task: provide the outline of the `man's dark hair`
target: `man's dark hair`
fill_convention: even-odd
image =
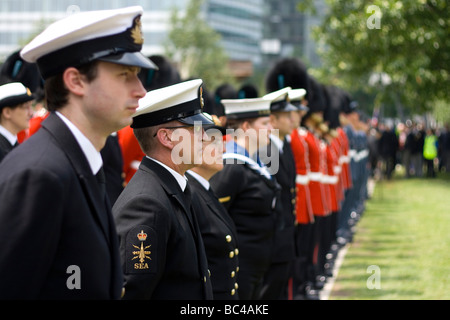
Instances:
[[[47,106],[46,106],[49,111],[55,111],[64,106],[68,103],[68,96],[69,92],[67,88],[65,87],[63,79],[63,72],[47,79],[44,86],[45,90],[45,97],[47,102]],[[96,78],[97,74],[97,69],[98,61],[94,61],[83,65],[77,68],[81,74],[85,75],[88,82],[90,82]]]
[[[227,128],[230,129],[236,130],[240,128],[241,125],[245,122],[249,122],[250,126],[251,125],[258,119],[256,118],[247,118],[243,119],[228,119],[227,122]]]
[[[154,147],[157,142],[156,143],[157,138],[153,135],[159,130],[157,129],[161,126],[155,126],[153,127],[135,128],[134,127],[133,132],[143,152],[148,155]]]

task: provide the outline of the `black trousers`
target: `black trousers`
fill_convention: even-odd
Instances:
[[[317,263],[317,271],[318,275],[323,275],[325,270],[324,271],[324,267],[326,262],[326,256],[330,251],[331,245],[335,238],[335,218],[338,212],[332,212],[329,216],[320,217],[321,228],[321,232],[319,236],[318,258]]]
[[[292,261],[288,261],[286,262],[272,263],[268,271],[264,277],[263,284],[261,289],[261,293],[260,300],[288,300],[288,282],[291,275],[292,267],[291,269]]]
[[[435,177],[436,175],[434,168],[434,164],[433,159],[429,160],[430,159],[424,159],[425,163],[426,163],[427,171],[426,176],[429,177]]]
[[[313,264],[312,261],[314,245],[313,238],[313,233],[314,223],[307,224],[298,224],[296,230],[296,258],[293,264],[293,270],[292,274],[293,278],[293,291],[292,295],[302,294],[309,279],[309,275],[311,272]]]

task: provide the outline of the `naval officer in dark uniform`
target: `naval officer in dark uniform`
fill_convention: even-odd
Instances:
[[[276,170],[271,170],[272,177],[281,185],[281,194],[277,206],[277,214],[275,227],[274,244],[274,248],[272,251],[272,261],[269,269],[266,273],[264,279],[264,283],[261,294],[261,299],[268,300],[278,300],[282,299],[287,300],[288,296],[288,282],[291,277],[292,264],[295,259],[295,225],[296,213],[295,208],[296,194],[295,190],[296,186],[296,168],[293,154],[290,143],[290,134],[294,128],[293,122],[291,116],[291,112],[297,112],[297,108],[289,102],[288,94],[291,88],[287,87],[273,92],[263,96],[272,100],[270,108],[271,112],[270,118],[272,126],[277,132],[270,135],[270,143],[259,152],[262,161],[267,164],[275,153],[279,163]]]
[[[120,239],[120,250],[125,280],[125,292],[124,299],[193,300],[212,299],[212,292],[207,260],[197,218],[192,205],[192,194],[185,174],[188,169],[201,162],[202,141],[205,137],[204,126],[215,124],[202,113],[203,102],[202,95],[202,80],[196,79],[150,91],[141,99],[131,127],[143,151],[146,155],[142,160],[139,168],[118,198],[112,209]]]
[[[236,225],[239,247],[239,251],[233,254],[239,254],[239,299],[244,300],[259,299],[264,276],[270,265],[273,244],[274,228],[276,216],[275,207],[279,197],[280,188],[276,181],[272,178],[267,168],[257,157],[253,158],[259,145],[266,145],[271,127],[269,118],[271,101],[260,98],[252,99],[225,99],[220,101],[224,104],[229,128],[235,130],[226,146],[226,152],[223,157],[225,161],[224,168],[213,176],[210,180],[212,189],[223,204]],[[233,256],[232,251],[229,256]]]
[[[137,75],[139,67],[153,68],[154,64],[140,53],[143,41],[140,29],[142,8],[138,6],[126,8],[74,14],[51,25],[21,50],[21,56],[28,62],[36,62],[45,81],[47,105],[52,114],[43,122],[40,130],[8,154],[0,165],[0,275],[0,299],[119,299],[123,291],[123,280],[116,232],[107,197],[103,191],[101,150],[109,134],[131,123],[133,114],[138,106],[138,102],[146,93]]]
[[[223,159],[222,159],[224,144],[222,136],[226,130],[221,125],[220,120],[213,114],[215,126],[210,128],[206,131],[211,140],[204,142],[203,159],[202,163],[187,171],[188,182],[193,191],[193,200],[196,207],[196,211],[211,274],[211,281],[213,292],[214,300],[238,300],[238,274],[239,270],[238,241],[237,233],[235,225],[225,208],[219,201],[210,186],[209,179],[216,173],[223,169]]]
[[[31,103],[34,98],[30,90],[18,81],[0,86],[0,161],[15,147],[19,144],[17,135],[21,131],[29,127],[29,121],[32,115]]]

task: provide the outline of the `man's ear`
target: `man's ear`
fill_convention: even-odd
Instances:
[[[270,121],[272,124],[276,123],[276,121],[278,118],[275,114],[271,114],[269,115]]]
[[[250,122],[248,121],[244,121],[241,126],[244,131],[249,130],[247,129],[251,128]]]
[[[85,82],[83,80],[83,76],[79,71],[79,70],[73,67],[69,67],[64,71],[63,76],[63,80],[65,85],[68,90],[76,95],[80,95],[78,96],[84,95],[85,86]]]
[[[172,140],[171,137],[171,129],[161,128],[157,131],[156,137],[163,146],[171,150],[173,149],[175,145]]]
[[[11,117],[12,108],[8,106],[2,108],[1,113],[0,115],[5,119],[10,119]]]

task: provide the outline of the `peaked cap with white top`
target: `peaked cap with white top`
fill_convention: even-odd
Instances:
[[[90,11],[73,14],[53,23],[37,36],[21,50],[21,57],[26,61],[32,63],[36,62],[44,79],[62,72],[69,67],[77,67],[95,60],[99,60],[137,67],[157,69],[156,65],[140,52],[144,40],[142,35],[140,18],[143,12],[142,6],[133,6],[119,9]]]

